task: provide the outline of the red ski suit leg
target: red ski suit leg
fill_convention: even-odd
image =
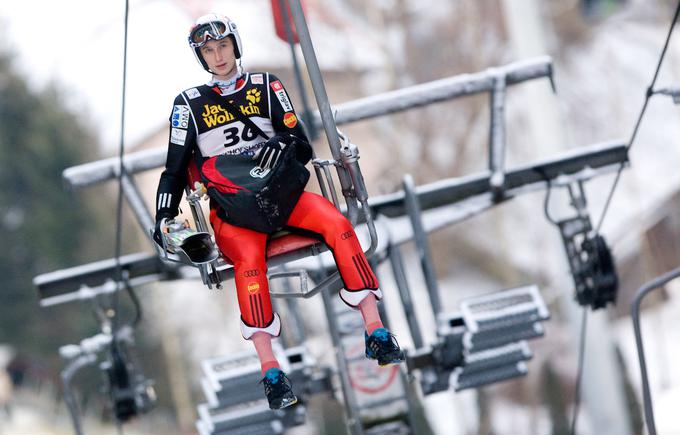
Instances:
[[[220,250],[234,265],[236,290],[242,318],[246,325],[258,328],[266,328],[273,320],[273,312],[266,273],[267,269],[265,258],[268,235],[227,223],[218,217],[216,211],[212,210],[210,214],[210,220],[213,227],[217,244]],[[379,283],[366,258],[351,223],[323,196],[304,191],[287,222],[288,226],[305,230],[320,235],[333,254],[340,274],[348,291],[355,291],[378,288]]]
[[[364,254],[358,239],[350,222],[325,197],[309,192],[304,191],[286,224],[291,227],[303,229],[320,235],[333,254],[340,274],[343,280],[346,290],[353,291],[368,289],[377,289],[379,285],[378,281]]]
[[[213,227],[217,244],[222,254],[230,260],[234,267],[237,296],[242,319],[245,324],[251,327],[262,328],[269,326],[273,320],[273,312],[266,273],[267,269],[265,258],[266,252],[267,234],[232,225],[224,221],[217,216],[216,210],[212,209],[210,215],[210,220]]]

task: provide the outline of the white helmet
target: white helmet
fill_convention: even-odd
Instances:
[[[198,18],[189,33],[188,40],[189,44],[192,48],[196,58],[206,71],[211,72],[207,64],[200,53],[200,49],[209,39],[220,40],[228,36],[231,36],[234,47],[234,54],[236,59],[240,59],[242,55],[242,47],[240,37],[235,23],[225,16],[212,13]]]

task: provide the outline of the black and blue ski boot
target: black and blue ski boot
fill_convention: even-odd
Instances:
[[[292,390],[291,384],[285,373],[278,368],[274,368],[267,370],[264,377],[261,381],[264,385],[265,394],[268,400],[270,409],[282,409],[295,404],[298,400]]]
[[[366,347],[365,354],[367,358],[377,360],[379,365],[382,366],[403,362],[405,357],[404,353],[400,348],[393,334],[392,334],[384,328],[375,329],[370,336],[365,331],[365,345]]]

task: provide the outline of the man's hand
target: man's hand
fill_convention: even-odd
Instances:
[[[275,135],[273,138],[269,139],[255,155],[253,159],[257,161],[257,164],[260,168],[272,170],[276,165],[287,145],[287,144],[279,140]]]
[[[172,219],[172,216],[165,214],[159,215],[156,219],[154,231],[153,236],[154,241],[162,248],[164,247],[162,231],[164,228],[167,221]]]

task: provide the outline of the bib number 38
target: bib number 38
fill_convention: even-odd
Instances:
[[[224,147],[226,148],[235,146],[242,140],[247,142],[251,141],[257,137],[258,133],[256,132],[248,126],[244,126],[242,132],[240,127],[230,127],[223,130],[225,137],[226,142],[224,143]]]

